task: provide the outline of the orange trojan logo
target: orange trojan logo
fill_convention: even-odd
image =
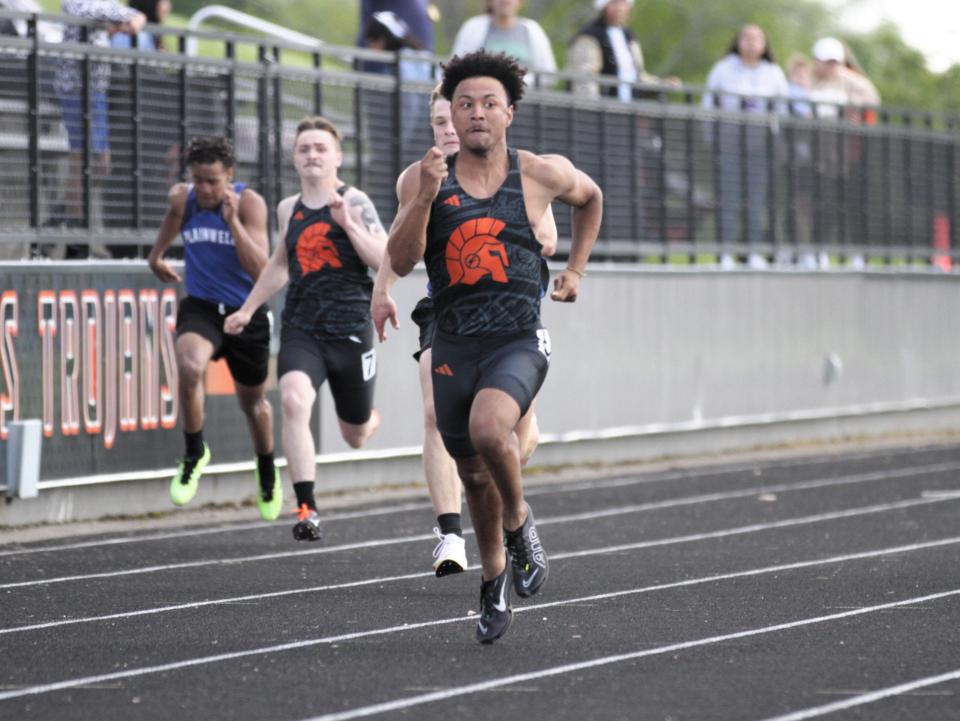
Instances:
[[[318,222],[305,229],[298,238],[296,245],[296,254],[303,274],[319,271],[326,265],[335,268],[341,268],[342,266],[336,246],[327,236],[331,226],[327,223]]]
[[[496,282],[507,283],[508,279],[505,268],[510,266],[505,246],[496,237],[506,225],[503,221],[485,217],[464,222],[452,233],[447,244],[445,257],[451,285],[459,284],[472,285],[488,275]]]

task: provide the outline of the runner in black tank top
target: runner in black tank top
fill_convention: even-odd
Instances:
[[[551,349],[546,331],[539,327],[539,260],[530,221],[537,223],[555,198],[573,207],[572,236],[567,268],[556,276],[552,300],[573,302],[600,224],[603,196],[596,184],[564,158],[510,151],[505,137],[523,90],[523,71],[514,59],[481,51],[452,59],[445,67],[441,93],[452,103],[452,119],[461,143],[461,151],[451,166],[435,147],[407,172],[388,246],[392,268],[403,276],[424,256],[436,298],[439,327],[432,347],[434,396],[438,425],[446,446],[456,460],[470,506],[482,563],[481,603],[476,638],[488,644],[503,636],[512,620],[503,539],[512,569],[512,586],[519,596],[531,596],[541,588],[549,570],[546,555],[530,509],[523,497],[516,425],[544,378]]]
[[[337,177],[342,161],[339,130],[324,118],[310,118],[299,123],[292,157],[300,179],[301,193],[284,199],[276,209],[282,238],[245,305],[226,322],[232,331],[244,327],[254,302],[264,302],[290,280],[282,318],[281,345],[277,363],[284,422],[283,443],[299,511],[293,534],[297,540],[319,541],[320,531],[314,491],[316,471],[315,448],[310,418],[318,387],[328,380],[342,435],[350,447],[359,448],[377,429],[381,420],[372,405],[377,363],[369,312],[372,284],[367,269],[380,267],[386,238],[373,204],[361,190],[347,186]]]
[[[333,220],[329,205],[315,209],[307,208],[299,197],[295,203],[285,238],[288,265],[289,283],[282,318],[284,326],[296,328],[321,339],[341,339],[365,333],[370,324],[370,301],[373,284],[366,265],[357,252],[343,228]],[[336,191],[342,198],[351,187],[343,184]]]

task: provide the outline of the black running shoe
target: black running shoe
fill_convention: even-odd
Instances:
[[[532,511],[529,506],[526,520],[520,528],[512,532],[505,531],[505,542],[513,569],[513,584],[518,597],[528,597],[536,594],[548,578],[548,561],[535,525]]]
[[[476,638],[480,643],[489,644],[494,642],[505,634],[511,623],[513,612],[509,602],[509,584],[508,579],[509,569],[508,565],[500,575],[489,581],[482,581],[480,599],[480,618],[477,625]]]
[[[305,504],[302,504],[298,510],[298,521],[295,525],[292,530],[294,538],[299,541],[317,541],[321,539],[320,521],[319,514]]]

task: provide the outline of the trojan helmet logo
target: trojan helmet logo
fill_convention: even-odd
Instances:
[[[336,246],[327,236],[331,226],[327,223],[319,222],[308,226],[299,236],[296,243],[296,253],[303,275],[316,272],[328,265],[333,268],[341,268],[342,266]]]
[[[459,284],[472,285],[488,275],[496,282],[508,283],[505,267],[510,267],[505,245],[495,238],[505,226],[505,222],[492,218],[480,218],[463,222],[451,235],[447,244],[445,258],[451,285]]]

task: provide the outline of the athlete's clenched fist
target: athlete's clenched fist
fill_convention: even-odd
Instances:
[[[442,151],[436,147],[431,147],[420,162],[420,183],[419,196],[423,201],[432,202],[437,195],[442,182],[446,179],[448,173],[446,159]]]

